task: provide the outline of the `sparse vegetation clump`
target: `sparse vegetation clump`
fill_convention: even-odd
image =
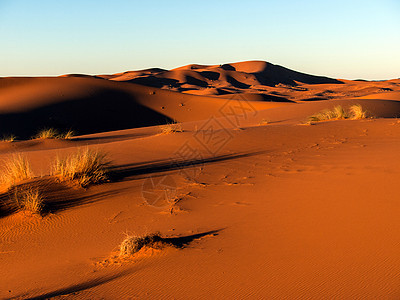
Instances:
[[[107,179],[108,167],[108,161],[106,161],[106,154],[96,150],[92,150],[88,148],[82,149],[78,149],[77,153],[68,156],[64,158],[57,157],[54,166],[54,175],[58,176],[62,180],[69,180],[77,182],[80,186],[85,187],[91,184],[99,183],[104,181]]]
[[[75,136],[75,132],[72,130],[70,130],[62,134],[58,135],[58,138],[63,139],[70,139]]]
[[[338,105],[333,108],[333,118],[340,119],[345,119],[349,118],[350,115],[341,107],[343,106]]]
[[[34,214],[41,214],[43,210],[44,206],[44,203],[42,195],[40,193],[38,188],[28,187],[30,188],[25,188],[21,190],[17,188],[15,189],[14,194],[14,198],[17,205],[20,209]]]
[[[36,139],[71,139],[75,134],[76,133],[72,130],[70,130],[64,133],[59,133],[59,131],[53,128],[45,128],[47,129],[43,129],[36,134],[33,138]]]
[[[155,233],[157,234],[150,234],[141,236],[137,236],[127,235],[119,247],[119,255],[120,257],[124,257],[132,255],[139,251],[144,247],[153,247],[157,245],[158,244],[159,245],[163,243],[163,238],[159,235],[161,234]]]
[[[10,187],[14,185],[19,181],[20,181],[32,178],[32,171],[29,163],[26,157],[21,154],[14,154],[8,159],[4,161],[3,173],[1,177],[2,182]]]
[[[164,134],[169,134],[179,132],[183,132],[182,125],[179,123],[167,123],[169,124],[161,125],[160,127],[161,133]]]
[[[320,112],[309,117],[309,121],[318,122],[318,121],[331,120],[337,120],[344,119],[348,118],[348,115],[343,108],[339,105],[330,110],[327,109]]]
[[[39,131],[34,137],[34,138],[39,139],[53,139],[58,138],[59,134],[57,130],[53,128],[47,128]]]
[[[18,138],[15,135],[11,134],[9,135],[4,135],[2,139],[1,140],[1,141],[8,142],[13,142]]]
[[[340,105],[336,106],[331,110],[324,110],[309,117],[308,120],[309,123],[322,121],[329,120],[334,120],[353,119],[351,120],[362,119],[367,118],[367,112],[363,110],[361,105],[360,104],[356,104],[356,105],[351,106],[348,111],[345,111]]]
[[[352,119],[364,119],[368,117],[368,116],[367,112],[363,110],[361,105],[359,104],[357,104],[350,107],[350,114]]]

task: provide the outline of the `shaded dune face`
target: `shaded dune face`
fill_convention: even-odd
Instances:
[[[139,103],[136,95],[120,88],[102,85],[103,80],[97,80],[94,86],[93,79],[81,78],[77,81],[71,82],[70,78],[52,78],[52,80],[38,79],[32,84],[26,85],[26,79],[19,79],[19,85],[13,82],[13,88],[17,93],[19,89],[24,91],[24,95],[17,99],[12,99],[15,94],[7,92],[5,84],[0,89],[0,96],[3,92],[4,97],[1,101],[2,108],[0,113],[1,135],[12,134],[24,139],[31,137],[41,129],[46,128],[54,128],[60,131],[73,130],[80,134],[92,133],[163,124],[172,121],[170,118]],[[7,107],[13,101],[14,105]],[[58,88],[53,89],[54,85]]]
[[[12,133],[22,138],[29,138],[42,128],[55,128],[61,131],[66,131],[73,129],[80,134],[84,134],[117,130],[129,128],[142,127],[162,124],[171,119],[146,107],[136,103],[134,97],[118,91],[100,91],[89,97],[72,99],[59,103],[52,104],[36,108],[25,112],[2,114],[0,117],[0,123],[3,125],[1,130],[3,134]]]

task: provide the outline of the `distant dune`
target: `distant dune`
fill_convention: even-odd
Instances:
[[[220,96],[235,94],[250,93],[268,95],[271,102],[271,97],[278,97],[293,100],[320,100],[333,99],[356,96],[362,96],[377,92],[395,90],[400,80],[396,80],[380,82],[340,80],[321,76],[316,76],[294,71],[281,66],[262,61],[247,61],[243,62],[220,65],[201,65],[193,64],[169,70],[156,68],[137,71],[131,71],[110,75],[100,75],[98,76],[109,80],[136,83],[148,86],[197,95]]]
[[[315,76],[293,71],[289,69],[263,61],[248,61],[243,62],[219,65],[199,65],[193,64],[169,70],[157,69],[158,68],[139,71],[126,72],[113,75],[106,75],[100,76],[107,79],[118,81],[127,81],[154,87],[170,89],[182,92],[190,93],[194,91],[202,90],[203,94],[212,95],[229,94],[241,92],[241,90],[248,90],[257,91],[259,86],[266,86],[273,87],[279,84],[283,84],[296,86],[298,83],[315,84],[339,84],[343,82],[327,77]]]
[[[228,99],[245,100],[259,110],[309,101],[344,99],[359,97],[376,98],[373,94],[379,94],[378,98],[394,100],[388,95],[400,90],[400,80],[380,81],[350,81],[310,75],[290,70],[286,68],[262,61],[250,61],[220,65],[189,65],[170,70],[156,68],[137,71],[132,71],[111,75],[92,76],[79,74],[71,74],[58,77],[44,77],[30,78],[26,77],[0,78],[0,134],[14,134],[21,138],[28,138],[42,128],[53,127],[63,131],[71,129],[83,134],[157,125],[176,121],[193,121],[205,119],[220,114],[220,108]]]

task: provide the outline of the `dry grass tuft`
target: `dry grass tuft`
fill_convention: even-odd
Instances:
[[[1,141],[8,142],[12,142],[16,140],[18,138],[15,135],[11,134],[9,135],[4,135],[2,139],[1,140]]]
[[[336,119],[346,119],[350,116],[349,115],[342,107],[343,106],[338,105],[333,108],[333,118]]]
[[[351,106],[348,112],[343,109],[342,106],[336,106],[331,110],[324,110],[320,112],[309,117],[308,120],[309,123],[322,121],[329,120],[355,119],[363,119],[367,117],[367,115],[366,111],[363,111],[362,107],[359,103],[355,105]]]
[[[53,128],[45,128],[47,129],[43,129],[37,133],[34,137],[36,139],[53,139],[58,138],[59,134],[57,130]]]
[[[102,182],[107,179],[108,167],[109,163],[106,159],[106,154],[98,151],[85,148],[84,150],[78,149],[77,153],[70,155],[65,158],[57,157],[54,166],[54,175],[58,176],[62,180],[70,180],[76,182],[83,187],[93,184]]]
[[[144,247],[153,247],[157,244],[163,243],[163,240],[161,236],[157,233],[155,234],[150,234],[142,236],[135,236],[127,235],[119,247],[119,255],[120,257],[124,257],[132,255],[139,251]]]
[[[71,139],[74,135],[75,137],[75,132],[72,130],[70,130],[64,133],[59,133],[58,130],[57,130],[53,128],[48,128],[40,131],[32,138],[37,139]]]
[[[340,105],[339,105],[330,110],[327,109],[320,112],[311,116],[308,118],[309,122],[315,122],[327,120],[337,120],[344,119],[348,118],[348,115]]]
[[[368,117],[368,113],[365,111],[363,111],[362,106],[359,104],[357,104],[350,107],[350,111],[351,119],[364,119]]]
[[[164,134],[169,134],[179,132],[183,132],[182,125],[179,123],[167,123],[169,124],[161,125],[160,127],[161,133]]]
[[[42,196],[37,188],[34,188],[30,187],[32,188],[27,188],[20,190],[17,187],[14,192],[14,198],[19,208],[25,211],[36,214],[41,214],[43,210],[44,205]]]
[[[75,136],[75,132],[72,130],[70,130],[65,133],[58,135],[58,137],[56,138],[63,139],[70,139]]]
[[[32,171],[29,163],[25,156],[21,154],[14,154],[8,159],[4,162],[3,173],[1,177],[2,182],[10,187],[14,185],[19,181],[27,179],[32,178]]]

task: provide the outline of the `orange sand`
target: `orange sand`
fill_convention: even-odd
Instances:
[[[263,62],[244,62],[220,66],[191,65],[169,71],[156,69],[93,77],[72,75],[54,78],[0,78],[0,118],[2,134],[12,133],[24,139],[14,142],[0,142],[0,160],[6,159],[11,153],[21,152],[29,158],[38,182],[47,192],[51,213],[38,217],[7,210],[8,193],[0,194],[0,298],[32,299],[68,297],[72,299],[237,298],[308,298],[365,299],[398,298],[400,294],[400,204],[399,175],[400,123],[396,118],[400,112],[400,80],[374,82],[339,80],[303,74]],[[110,182],[84,189],[60,183],[50,177],[52,159],[86,146],[107,152],[116,174]],[[116,259],[115,254],[126,233],[142,234],[156,232],[183,243],[181,248],[144,249],[129,259]],[[357,102],[374,115],[374,119],[319,122],[312,126],[303,124],[309,115],[338,104],[347,107]],[[70,140],[28,140],[33,133],[45,126],[76,130],[80,135]],[[183,132],[161,135],[159,125],[173,120],[181,121]],[[164,187],[157,182],[170,186],[168,198]]]

